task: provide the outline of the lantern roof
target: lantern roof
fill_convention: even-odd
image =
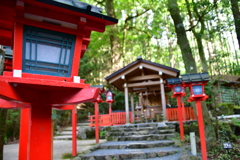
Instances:
[[[8,0],[6,1],[2,1],[0,7],[0,45],[12,46],[13,42],[13,30],[15,22],[19,22],[25,25],[33,26],[38,28],[41,24],[47,29],[54,28],[53,30],[66,33],[75,35],[79,34],[84,36],[84,43],[87,47],[90,41],[91,31],[104,32],[107,25],[112,25],[118,23],[118,19],[102,14],[102,8],[95,6],[75,0],[20,0],[22,1],[14,0]]]
[[[116,19],[102,14],[102,8],[92,5],[91,5],[87,3],[81,2],[77,0],[34,0],[36,1],[51,5],[56,6],[58,7],[67,9],[73,11],[81,13],[95,17],[105,20],[115,23],[116,23],[119,21]]]
[[[172,79],[167,79],[168,84],[171,85],[182,84],[182,79],[180,78],[170,78]]]
[[[105,90],[104,85],[94,85],[89,87],[94,88],[95,87],[100,89],[101,93],[105,92]]]
[[[182,77],[183,82],[185,83],[200,82],[206,82],[210,80],[209,74],[206,72],[204,73],[197,73],[189,74],[181,75]]]

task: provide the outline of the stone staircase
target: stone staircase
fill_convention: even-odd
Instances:
[[[65,128],[60,132],[57,132],[56,136],[53,137],[54,140],[72,140],[72,126],[69,126]],[[86,126],[90,125],[88,124],[90,123],[77,123],[76,135],[77,133],[78,135],[78,131],[79,127]]]
[[[106,131],[105,137],[108,142],[102,144],[98,144],[94,146],[89,150],[81,154],[73,160],[122,160],[141,159],[156,160],[154,159],[169,160],[177,160],[181,155],[182,150],[175,145],[179,141],[171,140],[171,138],[175,137],[175,125],[168,125],[164,123],[143,123],[139,124],[134,124],[117,126],[105,127],[100,129]]]

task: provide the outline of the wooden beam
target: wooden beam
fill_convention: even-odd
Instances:
[[[0,35],[1,37],[12,38],[12,31],[0,29]]]
[[[135,87],[148,86],[153,86],[158,85],[161,83],[158,81],[151,81],[147,82],[135,83],[128,84],[128,87]]]
[[[145,74],[143,67],[144,66],[139,66],[139,68],[141,71],[142,76],[146,75]]]
[[[157,75],[153,74],[155,75],[150,75],[138,76],[132,77],[128,79],[129,82],[134,81],[150,80],[151,79],[159,79],[160,77],[160,75],[155,74]]]
[[[163,74],[165,74],[176,77],[177,76],[177,72],[172,71],[164,68],[159,67],[144,63],[145,64],[142,64],[143,67],[157,71],[162,71]]]

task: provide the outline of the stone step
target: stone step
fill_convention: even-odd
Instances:
[[[123,136],[106,136],[107,141],[146,141],[144,140],[148,141],[161,140],[166,140],[174,137],[176,135],[174,134],[149,134],[147,135],[139,135]]]
[[[72,136],[56,136],[52,139],[57,140],[72,140]]]
[[[66,135],[72,135],[72,131],[63,131],[56,134],[63,136]],[[76,134],[78,134],[78,131],[76,131]]]
[[[178,148],[174,147],[162,147],[164,148],[160,148],[142,149],[99,149],[90,153],[86,154],[81,156],[81,160],[103,160],[122,159],[126,160],[131,159],[146,159],[150,158],[163,157],[168,155],[172,155],[182,151]]]
[[[164,128],[164,127],[168,128],[171,127],[169,128],[173,127],[174,129],[175,125],[173,124],[168,124],[168,125],[164,123],[148,123],[144,124],[146,123],[142,123],[140,124],[136,124],[122,125],[113,126],[109,126],[107,127],[114,128],[138,128],[151,127],[155,128],[160,127]]]
[[[122,131],[126,132],[131,131],[149,131],[160,130],[164,130],[173,129],[175,128],[166,127],[162,128],[164,127],[139,127],[135,128],[116,128],[106,129],[109,131],[117,132]]]
[[[160,141],[123,141],[107,142],[102,144],[101,143],[99,148],[102,149],[134,149],[147,148],[164,147],[172,145],[174,145],[176,141],[168,140],[162,140]]]
[[[128,132],[124,131],[111,131],[106,134],[109,136],[120,136],[135,135],[140,135],[155,134],[159,134],[174,133],[175,131],[175,129],[167,129],[163,130],[148,130],[132,131]]]
[[[88,123],[77,123],[77,126],[89,126],[90,125],[89,121]]]
[[[63,132],[64,131],[72,131],[72,126],[71,126],[64,128]],[[77,131],[79,128],[79,126],[77,126],[76,129]]]

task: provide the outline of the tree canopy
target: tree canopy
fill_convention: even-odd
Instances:
[[[84,56],[81,60],[81,64],[79,73],[81,77],[85,79],[87,83],[94,85],[99,84],[106,84],[104,77],[121,68],[131,62],[135,60],[137,56],[141,56],[145,59],[182,70],[181,74],[196,72],[209,72],[210,75],[222,75],[226,74],[235,75],[240,75],[239,56],[240,58],[239,47],[239,28],[240,24],[239,3],[237,0],[163,0],[120,0],[116,1],[112,0],[81,0],[83,1],[104,8],[104,14],[120,19],[118,24],[107,28],[105,33],[92,33],[91,42]]]

